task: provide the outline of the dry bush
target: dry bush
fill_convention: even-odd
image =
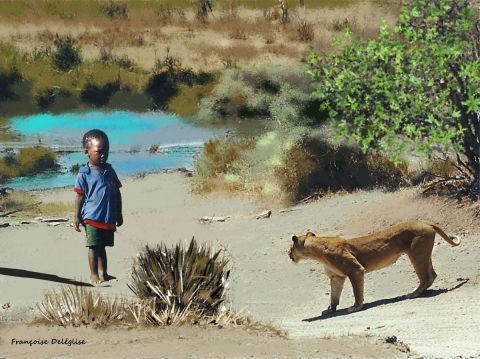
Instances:
[[[46,29],[37,33],[36,37],[37,39],[38,40],[45,43],[53,43],[56,37],[56,34],[51,31],[47,29]]]
[[[114,324],[120,324],[125,316],[126,301],[119,299],[111,299],[91,290],[84,286],[76,286],[71,285],[64,286],[57,292],[53,291],[46,294],[42,302],[37,306],[44,320],[49,323],[62,326],[72,325],[70,326],[91,325],[98,327],[102,327]]]
[[[362,154],[357,148],[345,145],[335,145],[323,139],[305,138],[293,147],[286,155],[284,165],[278,168],[276,172],[283,186],[285,192],[292,201],[297,201],[318,192],[345,190],[350,191],[357,189],[367,189],[377,187],[393,190],[409,182],[409,174],[406,165],[394,166],[384,154],[374,153],[367,155]]]
[[[37,200],[37,198],[31,194],[26,192],[15,191],[4,195],[0,195],[0,212],[4,212],[16,210],[20,210],[31,207]]]
[[[247,40],[248,37],[248,33],[246,29],[244,28],[237,28],[235,29],[234,29],[229,33],[229,37],[230,39],[239,40]]]
[[[198,155],[194,164],[194,178],[196,189],[201,192],[207,192],[222,187],[229,190],[236,190],[240,189],[240,184],[234,181],[228,182],[228,177],[225,179],[225,174],[229,174],[233,179],[237,174],[235,166],[240,162],[242,162],[242,158],[245,152],[254,148],[255,144],[255,140],[251,138],[247,139],[219,139],[209,140],[204,146],[202,152]]]
[[[296,58],[300,57],[301,53],[299,53],[298,49],[287,44],[283,43],[277,43],[273,44],[269,45],[271,46],[266,47],[266,52],[277,55],[278,56],[285,56],[291,58]]]
[[[232,1],[228,1],[223,7],[221,11],[220,19],[224,21],[230,21],[238,19],[240,16],[240,11],[239,6]]]
[[[174,315],[184,322],[191,314],[196,317],[216,315],[224,300],[224,293],[229,272],[226,268],[228,263],[220,250],[215,252],[206,244],[199,246],[193,237],[188,246],[177,244],[174,248],[169,248],[163,243],[151,249],[147,244],[138,255],[132,270],[131,281],[129,287],[140,300],[151,300],[150,305],[156,316],[154,320],[163,323],[162,318]]]
[[[130,27],[121,27],[117,25],[106,27],[101,33],[85,31],[78,36],[78,41],[84,44],[92,44],[100,47],[111,48],[126,46],[133,46],[138,47],[145,46],[147,43],[145,36],[139,29]]]
[[[303,21],[300,21],[297,27],[297,31],[300,41],[305,42],[310,42],[314,40],[314,27],[312,23],[305,20],[301,20]]]
[[[198,51],[203,57],[207,57],[211,56],[215,53],[222,61],[226,61],[229,59],[242,60],[240,59],[250,60],[256,58],[261,51],[253,45],[246,43],[238,43],[225,48],[211,45],[196,45]]]
[[[168,5],[160,5],[159,7],[155,9],[154,14],[155,12],[156,17],[161,23],[165,24],[172,23],[179,20],[183,22],[184,21],[186,20],[186,15],[184,10],[174,6]]]
[[[264,40],[266,45],[270,45],[275,43],[276,37],[274,33],[270,33],[270,34],[265,35]]]

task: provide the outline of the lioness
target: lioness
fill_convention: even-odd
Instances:
[[[422,221],[408,221],[368,235],[348,240],[337,237],[316,237],[314,233],[309,232],[300,237],[292,236],[293,243],[289,251],[289,256],[295,263],[302,259],[310,258],[322,262],[330,279],[331,289],[331,305],[321,313],[325,314],[335,311],[338,304],[345,280],[347,276],[351,282],[355,298],[354,306],[348,309],[349,313],[362,309],[364,298],[364,274],[393,264],[404,252],[408,255],[420,282],[418,288],[407,297],[412,298],[417,297],[432,285],[437,275],[432,266],[431,255],[434,244],[435,232],[451,245],[456,246],[460,244],[460,240],[446,235],[444,231],[434,224]]]

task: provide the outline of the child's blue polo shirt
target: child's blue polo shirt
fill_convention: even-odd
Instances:
[[[89,167],[88,163],[79,169],[75,185],[74,191],[84,195],[84,203],[81,212],[82,220],[88,220],[102,224],[112,225],[111,228],[114,228],[117,220],[119,201],[119,189],[122,185],[116,173],[110,164],[106,163],[103,170],[96,170]]]

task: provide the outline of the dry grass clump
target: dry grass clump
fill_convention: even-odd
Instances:
[[[132,269],[131,283],[127,286],[142,300],[150,300],[149,306],[154,309],[154,314],[151,319],[159,324],[163,323],[162,318],[170,316],[178,317],[178,320],[185,321],[193,317],[213,316],[219,311],[224,299],[224,293],[229,272],[226,268],[228,262],[221,254],[221,250],[214,252],[208,245],[199,245],[193,238],[187,248],[181,243],[170,249],[163,244],[151,248],[147,245],[139,254]]]
[[[240,312],[227,308],[224,304],[224,293],[229,272],[226,268],[228,263],[221,251],[213,251],[208,245],[198,245],[193,238],[188,246],[180,244],[168,249],[164,244],[151,248],[146,246],[139,255],[132,269],[130,288],[137,296],[137,300],[130,300],[106,297],[85,286],[63,286],[60,290],[47,293],[41,303],[37,305],[42,317],[38,322],[65,326],[91,325],[95,327],[104,327],[110,325],[143,326],[160,326],[190,324],[197,325],[211,325],[243,327],[269,334],[284,336],[284,333],[271,326],[259,322]]]
[[[154,300],[144,300],[128,304],[126,308],[126,319],[127,323],[144,326],[164,326],[189,324],[206,326],[211,325],[226,327],[241,327],[267,334],[284,337],[287,336],[285,332],[271,325],[260,322],[243,313],[223,306],[213,315],[206,315],[203,313],[189,309],[181,309],[173,307],[158,311],[156,308]]]
[[[15,191],[6,195],[0,196],[0,212],[4,212],[15,211],[30,208],[37,202],[37,198],[31,194],[24,192]]]
[[[42,302],[37,306],[44,320],[48,323],[63,326],[72,325],[70,326],[91,325],[97,327],[103,327],[114,324],[120,324],[124,318],[126,303],[123,299],[111,299],[83,286],[71,286],[64,286],[57,292],[53,291],[46,294]]]
[[[195,190],[201,192],[209,192],[222,187],[228,190],[236,190],[243,188],[243,184],[240,180],[241,178],[242,164],[247,160],[243,157],[247,152],[255,148],[255,141],[253,138],[239,139],[223,139],[219,138],[210,140],[205,143],[201,154],[198,155],[194,164],[194,174]]]
[[[154,12],[159,22],[163,24],[167,24],[172,23],[176,21],[180,21],[182,22],[186,21],[186,15],[184,10],[175,6],[166,4],[166,5],[162,4],[154,10]]]
[[[409,183],[409,173],[406,165],[400,165],[396,167],[389,161],[387,156],[379,153],[363,154],[358,148],[343,144],[334,144],[324,139],[310,138],[306,137],[294,145],[286,154],[284,164],[276,169],[276,173],[283,188],[290,200],[295,202],[310,196],[315,193],[342,190],[351,191],[357,189],[383,188],[387,190],[394,190],[401,186]]]
[[[314,40],[314,27],[312,23],[305,20],[301,20],[298,25],[297,27],[297,31],[300,41],[305,42],[310,42]]]

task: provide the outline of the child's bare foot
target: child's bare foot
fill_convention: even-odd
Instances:
[[[91,275],[90,278],[89,282],[94,285],[97,284],[101,283],[101,281],[98,275]]]
[[[100,273],[99,278],[101,282],[110,281],[112,280],[115,281],[117,280],[117,278],[108,274],[103,275],[101,274]]]

